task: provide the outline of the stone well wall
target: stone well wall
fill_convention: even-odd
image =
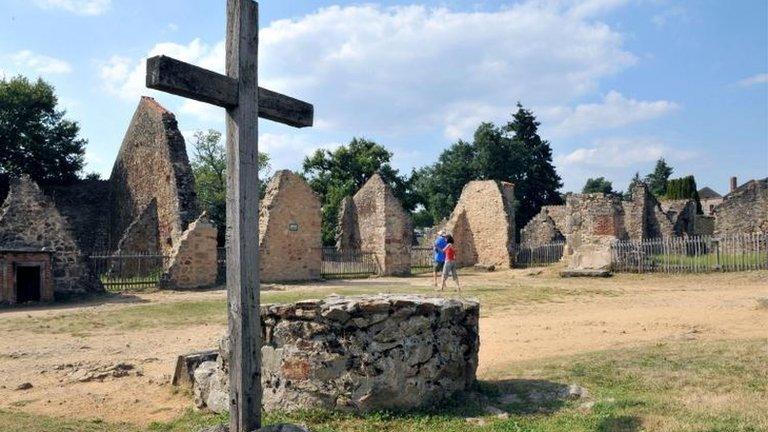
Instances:
[[[171,253],[177,241],[188,225],[198,217],[194,180],[186,151],[184,139],[178,128],[175,116],[149,97],[142,97],[123,140],[109,180],[111,189],[110,248],[114,250],[130,224],[140,217],[151,201],[156,200],[158,227],[161,251],[166,254]]]
[[[488,180],[490,181],[471,181],[464,188],[457,204],[446,226],[446,230],[453,235],[457,251],[457,263],[461,266],[481,265],[507,269],[514,264],[514,255],[511,248],[515,241],[514,186],[510,183]]]
[[[262,382],[264,390],[263,404],[266,410],[292,410],[314,408],[363,412],[384,409],[409,409],[430,406],[474,385],[478,358],[479,339],[478,332],[479,304],[475,302],[404,295],[378,295],[363,297],[330,297],[320,301],[305,301],[289,305],[262,306],[261,312],[263,331],[266,337],[262,350]],[[194,392],[197,406],[220,412],[228,409],[227,396],[228,344],[224,339],[218,362],[203,363],[195,372]]]
[[[760,180],[752,180],[734,190],[723,198],[723,202],[715,208],[714,213],[716,218],[715,225],[715,234],[720,235],[741,234],[768,233],[768,178]]]
[[[321,233],[321,203],[305,180],[288,170],[281,170],[274,175],[267,186],[265,197],[261,204],[259,225],[260,231],[260,280],[265,281],[290,281],[320,279],[322,238]]]

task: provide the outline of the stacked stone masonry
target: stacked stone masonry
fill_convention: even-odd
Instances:
[[[465,186],[454,210],[446,225],[446,229],[454,238],[457,251],[457,264],[461,266],[471,266],[476,265],[500,268],[510,268],[514,263],[514,255],[512,247],[515,243],[515,235],[514,186],[510,183],[495,181],[472,181]]]
[[[152,201],[156,201],[160,249],[166,254],[171,253],[186,227],[200,215],[197,209],[193,175],[187,156],[184,139],[178,128],[175,116],[149,97],[142,97],[124,138],[110,177],[111,195],[111,249],[114,250],[129,226],[139,218]]]
[[[351,201],[345,201],[341,207],[338,244],[344,247],[351,247],[375,254],[378,263],[380,275],[410,275],[411,265],[410,250],[413,234],[411,218],[394,195],[389,185],[384,182],[380,175],[376,172],[354,196]]]
[[[288,170],[281,170],[274,175],[267,186],[265,198],[262,202],[260,212],[260,279],[264,281],[286,281],[313,280],[320,279],[322,238],[321,233],[321,203],[305,180]]]
[[[411,409],[431,406],[469,388],[475,383],[479,343],[478,327],[479,304],[474,301],[422,297],[411,295],[377,295],[356,297],[329,297],[322,301],[310,300],[288,305],[262,306],[261,313],[264,341],[262,349],[262,366],[263,404],[266,410],[290,411],[304,409],[345,410],[359,412],[387,409]],[[203,363],[194,373],[194,391],[196,406],[219,412],[228,410],[227,378],[229,351],[226,337],[222,342],[218,361]]]
[[[768,178],[760,180],[752,180],[737,188],[723,198],[723,202],[714,208],[715,220],[715,234],[721,235],[768,233]]]
[[[11,180],[10,191],[0,211],[0,249],[9,250],[27,249],[26,250],[48,251],[52,253],[51,260],[54,293],[62,295],[81,293],[101,289],[86,264],[85,258],[73,234],[73,230],[68,220],[60,213],[52,199],[44,193],[37,184],[27,177],[23,177]]]
[[[217,257],[217,230],[207,219],[204,213],[200,218],[191,224],[175,245],[165,278],[169,287],[183,289],[209,287],[216,284],[218,268]]]

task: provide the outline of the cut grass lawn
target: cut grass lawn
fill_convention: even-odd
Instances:
[[[108,333],[119,333],[157,328],[179,328],[202,323],[217,325],[226,323],[226,299],[215,299],[146,304],[127,304],[118,308],[101,309],[97,308],[33,316],[3,319],[0,315],[0,331],[9,332],[18,331],[56,333],[64,333],[79,337]],[[520,284],[507,287],[493,286],[467,286],[462,293],[462,297],[479,299],[481,303],[481,314],[486,317],[490,312],[520,304],[543,302],[561,302],[576,296],[613,296],[622,295],[620,290],[597,288],[560,288],[545,286],[534,287]],[[262,303],[286,303],[313,298],[322,298],[332,294],[345,295],[354,295],[378,293],[408,293],[454,297],[459,295],[454,291],[436,292],[430,287],[416,287],[408,285],[358,286],[343,287],[318,285],[311,288],[280,291],[262,291],[261,296]]]
[[[756,432],[768,430],[768,339],[757,340],[705,342],[695,341],[663,343],[634,349],[603,351],[574,356],[512,364],[478,386],[479,393],[493,405],[510,413],[509,419],[499,419],[483,414],[483,404],[475,397],[463,398],[427,411],[404,413],[382,412],[361,416],[337,413],[308,412],[288,415],[267,414],[267,423],[284,422],[304,423],[316,432],[367,432],[549,431],[667,431]],[[224,421],[224,418],[190,411],[175,421],[142,428],[125,424],[108,424],[103,422],[62,420],[0,410],[0,430],[10,432],[114,432],[182,432],[195,431],[202,426]],[[585,387],[590,394],[586,399],[537,402],[532,396],[542,387],[567,385],[571,383]],[[504,405],[495,400],[497,395],[512,393],[519,395],[520,401]],[[465,417],[482,417],[487,425],[479,426],[467,424]]]

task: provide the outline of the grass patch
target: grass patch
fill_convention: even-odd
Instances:
[[[478,384],[479,396],[460,398],[428,410],[413,412],[381,412],[363,415],[311,411],[291,414],[267,413],[264,420],[268,424],[287,422],[306,424],[315,432],[405,432],[514,431],[525,432],[566,431],[582,432],[657,431],[712,431],[755,432],[768,430],[768,367],[768,341],[764,340],[707,342],[694,341],[659,344],[634,349],[602,351],[582,355],[511,364],[507,369],[496,371],[496,377]],[[52,431],[87,432],[138,431],[160,432],[195,431],[203,426],[226,421],[223,417],[189,411],[173,422],[152,424],[146,428],[93,421],[69,421],[0,410],[0,430],[12,432],[33,432]],[[585,400],[552,400],[544,402],[533,397],[544,388],[565,385],[575,383],[588,389],[590,405],[584,405]],[[510,413],[507,420],[483,414],[483,408],[487,402]],[[504,404],[497,397],[511,392],[520,396],[519,400]],[[481,417],[486,424],[481,426],[467,423],[465,417]]]

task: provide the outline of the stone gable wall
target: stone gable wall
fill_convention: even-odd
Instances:
[[[412,224],[410,216],[404,209],[389,187],[378,174],[374,174],[358,192],[353,196],[356,224],[352,225],[349,221],[352,216],[343,216],[346,225],[340,226],[340,241],[345,245],[354,245],[354,235],[359,235],[359,244],[362,251],[373,252],[377,259],[380,270],[380,275],[403,275],[410,274],[411,261],[410,256],[410,248],[412,241]]]
[[[260,279],[264,281],[288,281],[320,279],[322,238],[321,233],[321,203],[310,187],[301,177],[287,170],[281,170],[274,175],[267,186],[265,198],[262,202],[260,212]]]
[[[156,254],[160,253],[160,243],[158,227],[157,201],[153,199],[135,221],[129,225],[119,242],[117,246],[117,254],[145,253]]]
[[[217,230],[207,219],[204,213],[199,219],[189,225],[176,244],[171,256],[164,279],[168,287],[181,289],[210,287],[216,284],[218,270],[217,255]]]
[[[124,138],[110,178],[111,194],[111,225],[110,246],[114,250],[128,226],[136,220],[153,199],[157,201],[160,243],[161,250],[167,254],[171,252],[184,230],[198,215],[194,185],[194,179],[188,159],[183,136],[179,132],[175,116],[149,97],[142,97]]]
[[[11,181],[10,191],[0,212],[0,248],[26,248],[53,251],[52,266],[54,292],[59,295],[75,294],[90,291],[98,291],[103,289],[86,264],[85,257],[74,237],[72,228],[56,207],[53,200],[42,192],[38,185],[26,176]]]
[[[715,227],[715,234],[720,235],[764,233],[768,233],[768,178],[760,180],[752,180],[734,190],[723,198],[723,202],[716,207],[714,213],[716,218]]]
[[[311,300],[285,305],[266,305],[261,308],[262,327],[265,337],[261,351],[262,365],[263,404],[266,410],[285,410],[320,409],[365,412],[388,409],[415,409],[432,406],[472,387],[476,381],[479,341],[478,327],[479,303],[472,301],[422,297],[411,295],[378,295],[354,297],[330,297],[320,301]],[[225,337],[221,344],[218,362],[204,362],[194,373],[194,393],[197,406],[219,412],[228,411],[228,371],[229,345]]]
[[[515,241],[514,187],[511,183],[492,181],[472,181],[465,186],[457,204],[446,226],[446,230],[453,235],[457,252],[457,263],[461,266],[481,265],[508,268],[514,264],[513,246]]]

